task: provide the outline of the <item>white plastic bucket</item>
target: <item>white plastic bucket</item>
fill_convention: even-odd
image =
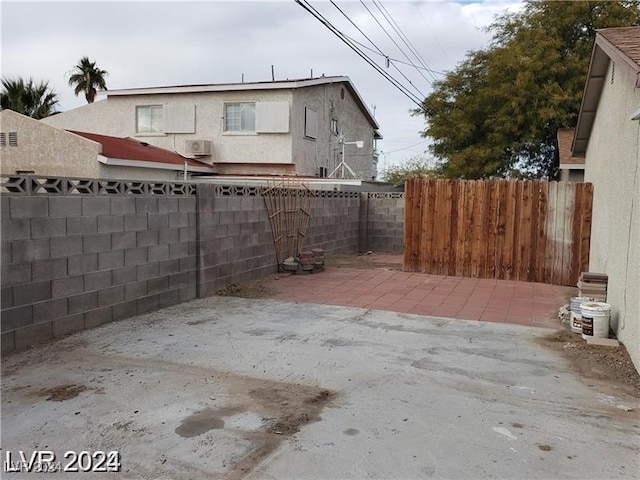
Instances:
[[[603,302],[585,302],[580,305],[582,320],[582,336],[585,340],[589,337],[602,338],[608,338],[611,312],[611,305]]]
[[[580,305],[587,302],[595,300],[593,297],[588,297],[580,296],[578,297],[572,297],[570,301],[570,308],[571,312],[570,317],[570,328],[573,333],[582,333],[582,321]]]

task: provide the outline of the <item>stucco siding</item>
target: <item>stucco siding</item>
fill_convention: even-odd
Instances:
[[[96,102],[93,108],[84,107],[57,115],[48,122],[61,128],[74,130],[85,131],[120,137],[130,137],[187,156],[185,145],[186,140],[207,140],[212,142],[212,154],[209,159],[214,162],[245,163],[292,163],[290,133],[242,133],[224,132],[224,103],[265,101],[272,102],[280,101],[291,103],[292,95],[289,90],[274,90],[272,91],[247,91],[215,93],[193,93],[117,96],[109,97],[107,101]],[[136,107],[150,105],[195,105],[195,133],[142,134],[136,133]]]
[[[118,105],[103,99],[86,105],[45,118],[41,122],[55,127],[60,129],[71,130],[115,136],[129,136],[131,133],[131,125],[135,126],[135,111],[132,115],[125,109],[119,108]]]
[[[0,148],[2,174],[14,174],[18,171],[30,171],[37,175],[47,175],[84,176],[97,177],[99,170],[97,162],[97,157],[101,150],[101,145],[95,142],[47,125],[9,110],[0,112],[0,125],[2,132],[7,135],[11,132],[17,132],[17,146],[8,145]]]
[[[585,181],[594,183],[592,230],[590,257],[590,271],[603,272],[609,275],[608,301],[612,306],[612,327],[629,352],[636,366],[640,369],[640,162],[639,154],[640,136],[640,122],[630,120],[631,115],[640,108],[640,89],[634,88],[636,79],[624,65],[618,64],[614,67],[612,61],[609,66],[586,153]]]
[[[353,96],[343,83],[336,83],[298,90],[294,94],[294,114],[293,143],[294,161],[298,167],[298,174],[315,175],[320,167],[327,167],[327,174],[331,172],[340,161],[340,149],[337,136],[331,134],[331,120],[336,119],[338,123],[338,131],[344,135],[347,142],[364,141],[364,147],[359,149],[354,145],[345,145],[345,154],[346,162],[360,179],[371,180],[373,173],[372,153],[374,128],[363,115]],[[307,107],[315,109],[317,113],[318,124],[316,140],[304,136],[304,112]]]

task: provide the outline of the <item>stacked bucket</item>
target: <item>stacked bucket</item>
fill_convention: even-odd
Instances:
[[[602,274],[587,272],[582,272],[578,283],[579,293],[579,297],[572,297],[570,302],[571,316],[570,326],[573,333],[580,333],[585,340],[591,337],[600,338],[608,338],[611,313],[611,304],[605,303],[608,279],[607,274]]]

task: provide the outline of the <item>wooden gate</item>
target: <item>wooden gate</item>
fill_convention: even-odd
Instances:
[[[592,204],[592,185],[588,183],[500,180],[480,180],[474,181],[456,180],[412,179],[405,182],[404,270],[434,274],[483,278],[507,279],[575,286],[580,272],[588,270]]]

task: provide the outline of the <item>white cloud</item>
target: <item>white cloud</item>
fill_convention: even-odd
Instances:
[[[238,82],[244,76],[245,81],[262,81],[271,79],[271,65],[274,65],[276,79],[309,77],[312,68],[314,75],[348,75],[368,105],[373,105],[385,139],[378,145],[384,152],[394,152],[382,157],[383,164],[396,163],[425,150],[426,144],[405,148],[422,140],[418,133],[425,128],[423,120],[408,115],[415,105],[294,1],[214,2],[185,3],[161,2],[59,2],[3,2],[0,17],[2,29],[2,76],[18,76],[48,79],[60,97],[63,111],[82,105],[85,99],[74,97],[65,76],[82,56],[88,56],[109,73],[107,84],[110,89],[181,84]],[[429,68],[440,72],[453,69],[464,58],[467,51],[485,47],[490,37],[482,28],[491,23],[496,14],[521,8],[520,2],[505,0],[480,2],[392,1],[378,2]],[[413,93],[420,97],[430,92],[434,75],[411,68],[399,62],[419,62],[373,2],[365,3],[402,49],[396,46],[361,3],[338,1],[338,5],[375,44],[370,44],[329,1],[315,1],[311,4],[343,32],[366,46],[372,59],[384,66],[383,56],[374,52],[376,47],[382,50],[416,87]],[[405,84],[409,84],[393,66],[386,70]]]

